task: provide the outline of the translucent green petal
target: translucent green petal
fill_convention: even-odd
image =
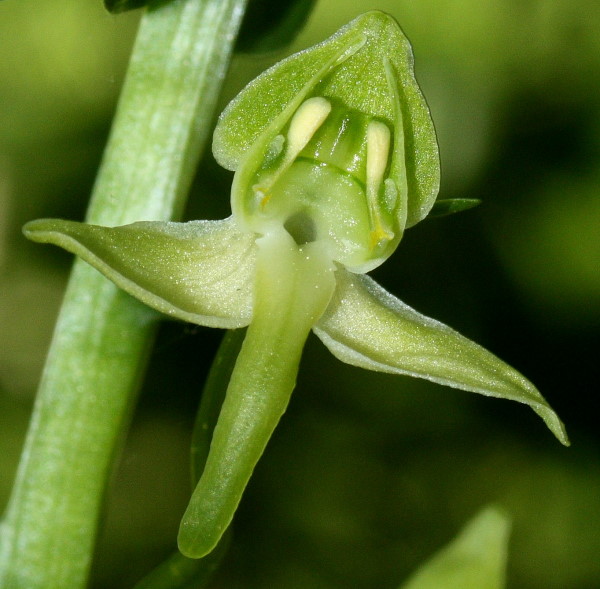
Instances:
[[[412,48],[392,16],[373,10],[356,18],[324,42],[281,61],[254,80],[232,101],[221,115],[214,135],[213,152],[218,162],[227,169],[236,170],[246,158],[261,160],[267,156],[276,138],[302,103],[311,96],[320,96],[344,107],[385,121],[396,139],[389,174],[406,203],[399,214],[409,227],[428,214],[439,189],[439,161],[435,133],[427,106],[414,77]]]
[[[337,289],[329,308],[314,330],[334,355],[344,362],[371,370],[415,376],[453,387],[486,395],[514,400],[527,404],[543,419],[549,428],[563,444],[568,445],[568,439],[562,423],[535,387],[519,373],[485,349],[443,324],[420,314],[387,292],[366,275],[355,275],[341,269],[337,273]]]
[[[24,234],[33,241],[54,244],[78,255],[124,290],[150,306],[174,318],[210,327],[235,328],[249,324],[252,312],[252,294],[255,253],[254,236],[240,232],[231,218],[223,221],[193,221],[186,223],[162,222],[143,222],[112,228],[54,219],[43,219],[30,222],[24,226]]]
[[[423,565],[400,589],[503,589],[505,585],[507,550],[510,523],[505,513],[494,507],[488,507],[471,520],[454,540]]]

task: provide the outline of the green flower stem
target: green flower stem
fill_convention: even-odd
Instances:
[[[191,451],[191,467],[192,483],[195,488],[206,462],[212,436],[238,354],[245,336],[246,329],[226,330],[203,388],[201,400],[192,436]],[[180,589],[189,588],[200,589],[206,586],[219,566],[230,544],[230,534],[225,533],[213,551],[202,559],[190,559],[177,550],[135,585],[135,589]]]
[[[287,405],[294,387],[302,350],[310,329],[327,307],[335,286],[332,263],[319,242],[298,246],[286,231],[281,228],[257,240],[258,249],[256,272],[254,314],[235,366],[213,437],[205,468],[181,523],[178,541],[181,552],[190,558],[200,558],[212,550],[230,523],[253,470]]]
[[[126,427],[158,316],[126,295],[80,260],[75,266],[64,301],[41,384],[14,489],[2,528],[0,559],[0,586],[12,589],[79,589],[86,584],[104,489],[113,458]],[[90,204],[88,222],[115,225],[142,219],[169,219],[179,215],[210,126],[217,94],[247,0],[176,0],[151,7],[143,16],[113,129]]]
[[[193,431],[191,446],[191,478],[195,488],[204,469],[209,452],[211,440],[226,393],[237,357],[240,351],[246,332],[245,328],[235,330],[229,330],[225,333],[214,360],[203,388],[201,400]]]
[[[166,560],[135,585],[134,589],[202,589],[206,587],[221,564],[230,544],[230,534],[225,534],[214,550],[208,555],[201,559],[191,559],[184,556],[177,550]]]

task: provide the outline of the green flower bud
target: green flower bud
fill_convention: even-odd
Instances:
[[[382,263],[395,249],[405,229],[425,217],[435,201],[439,183],[439,165],[435,135],[427,107],[414,78],[410,45],[392,17],[380,12],[370,12],[357,18],[325,42],[281,62],[251,82],[225,110],[215,131],[213,150],[218,161],[236,172],[232,189],[232,210],[240,225],[262,235],[282,224],[299,244],[317,240],[325,242],[333,259],[355,272],[367,272]]]

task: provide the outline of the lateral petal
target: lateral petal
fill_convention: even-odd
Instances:
[[[79,256],[127,292],[153,308],[174,318],[210,327],[235,328],[247,325],[252,317],[252,296],[255,255],[254,234],[239,231],[232,217],[219,221],[191,221],[186,223],[164,222],[140,222],[112,228],[56,219],[35,220],[25,225],[24,234],[33,241],[57,245]]]
[[[314,328],[316,334],[336,357],[346,363],[376,371],[414,376],[453,387],[490,396],[515,400],[529,405],[544,421],[557,438],[567,446],[569,442],[563,424],[536,388],[517,371],[483,348],[442,323],[422,315],[393,296],[366,275],[355,275],[340,268],[337,272],[337,285],[335,294],[326,312]]]

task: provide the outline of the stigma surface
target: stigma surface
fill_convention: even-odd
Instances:
[[[323,97],[312,97],[302,103],[282,130],[267,141],[263,159],[254,165],[254,171],[244,167],[236,173],[245,179],[234,192],[232,198],[242,198],[241,206],[233,206],[234,211],[241,211],[243,224],[256,233],[266,234],[282,225],[299,245],[315,241],[323,243],[333,260],[356,272],[365,272],[379,265],[395,248],[394,220],[396,216],[397,192],[394,182],[386,176],[390,166],[390,155],[393,138],[389,127],[385,122],[343,106]]]

